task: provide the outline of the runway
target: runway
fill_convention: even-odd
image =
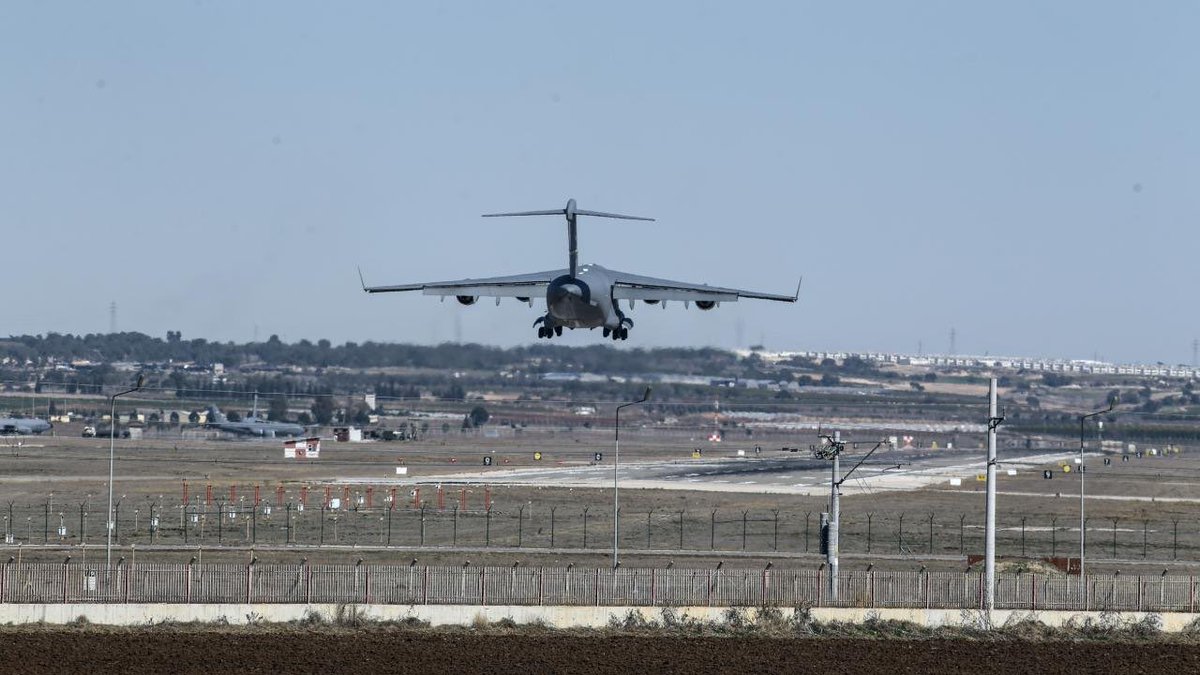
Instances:
[[[621,462],[618,476],[621,487],[627,489],[652,489],[804,495],[827,494],[830,488],[830,462],[799,453],[780,456],[775,457],[729,456],[714,458]],[[976,475],[984,470],[982,451],[880,450],[850,476],[842,486],[842,494],[883,490],[913,490],[949,481],[954,478],[974,481]],[[395,481],[397,485],[438,484],[473,484],[581,488],[600,488],[612,486],[614,477],[611,462],[583,466],[529,467],[409,476]],[[1073,457],[1075,453],[1032,450],[1024,454],[1006,458],[1003,469],[1026,472]],[[843,476],[856,464],[863,453],[842,457],[841,469]],[[351,478],[346,482],[362,482]]]

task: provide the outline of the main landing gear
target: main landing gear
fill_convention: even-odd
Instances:
[[[560,325],[555,325],[551,324],[548,317],[544,316],[536,319],[533,325],[537,327],[538,338],[544,338],[549,339],[557,336],[561,336],[564,328]]]
[[[619,340],[624,340],[628,339],[629,329],[633,327],[633,320],[621,315],[621,325],[615,328],[604,327],[603,332],[604,337],[611,337],[614,341]]]

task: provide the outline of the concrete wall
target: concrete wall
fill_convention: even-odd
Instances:
[[[0,624],[46,623],[65,624],[84,617],[89,623],[115,625],[141,625],[164,622],[226,622],[230,624],[246,624],[254,621],[285,622],[300,620],[310,613],[316,613],[331,621],[337,616],[339,605],[329,604],[157,604],[0,604]],[[397,621],[412,618],[438,625],[468,626],[481,620],[492,622],[508,619],[520,624],[539,622],[556,627],[606,627],[613,616],[623,620],[631,611],[650,621],[661,621],[663,608],[645,607],[413,605],[385,605],[370,604],[353,606],[367,620]],[[917,609],[813,608],[810,615],[817,621],[861,622],[871,618],[905,621],[929,627],[967,625],[981,627],[988,624],[980,611]],[[1028,611],[996,610],[989,624],[1002,627],[1006,622],[1033,619],[1052,627],[1085,620],[1134,622],[1156,615],[1161,622],[1161,630],[1168,632],[1181,631],[1200,616],[1186,613],[1147,614],[1143,613],[1102,614],[1098,612]],[[729,609],[716,607],[673,608],[676,616],[708,621],[721,621]],[[790,616],[794,610],[783,609],[784,616]]]

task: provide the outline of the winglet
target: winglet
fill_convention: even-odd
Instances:
[[[365,282],[362,271],[360,266],[357,267],[358,274],[360,278],[360,283],[364,292],[367,292],[367,288]]]
[[[798,299],[803,280],[803,275],[799,279],[795,293],[793,297],[793,302],[796,302]]]

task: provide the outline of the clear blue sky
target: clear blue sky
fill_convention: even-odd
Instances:
[[[1195,335],[1200,167],[1200,6],[1189,2],[837,3],[162,3],[10,3],[0,5],[0,144],[5,300],[1,333],[105,332],[113,299],[120,329],[234,340],[268,337],[437,342],[455,337],[504,345],[533,342],[536,310],[515,303],[464,308],[418,295],[365,296],[358,289],[357,264],[372,283],[396,283],[535,271],[565,265],[564,226],[554,219],[483,220],[483,211],[555,208],[574,196],[583,207],[655,216],[657,223],[586,222],[581,232],[582,260],[636,273],[785,293],[802,273],[806,281],[799,306],[745,302],[706,312],[638,307],[629,346],[766,344],[770,347],[945,351],[954,326],[959,351],[1189,363]],[[569,344],[598,342],[598,333],[577,332]]]

